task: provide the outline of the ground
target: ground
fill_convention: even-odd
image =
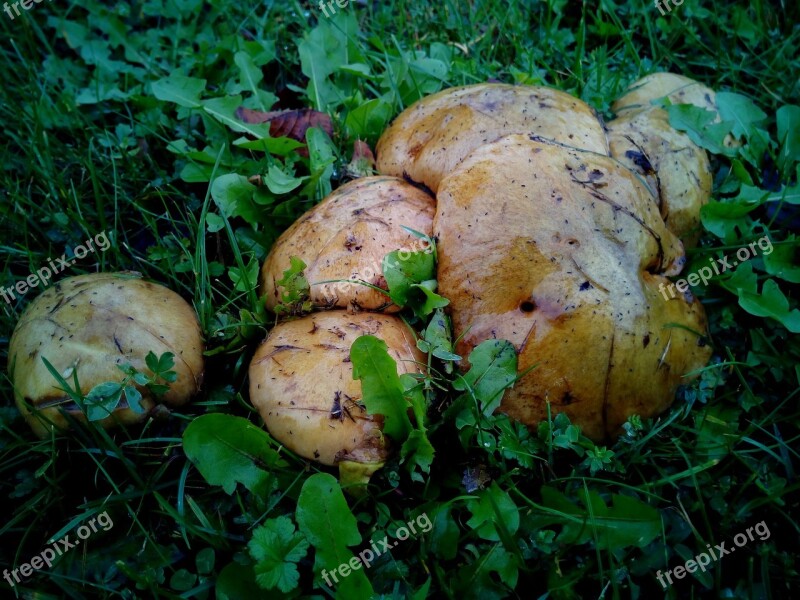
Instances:
[[[0,528],[3,597],[72,598],[232,598],[305,596],[637,598],[788,598],[800,590],[797,547],[800,358],[797,266],[800,34],[797,3],[686,0],[681,4],[599,1],[336,2],[329,4],[181,0],[25,2],[7,3],[0,15],[2,34],[0,258],[3,268],[0,322],[0,494],[5,515]],[[374,145],[389,121],[417,99],[446,87],[490,81],[552,86],[578,96],[609,120],[612,101],[634,80],[654,71],[673,71],[727,93],[729,128],[744,145],[729,153],[697,114],[675,114],[672,121],[711,153],[715,189],[699,246],[690,252],[690,265],[732,254],[767,235],[773,249],[696,289],[709,317],[713,361],[680,392],[672,409],[654,421],[631,420],[619,440],[596,445],[561,418],[530,432],[495,413],[465,422],[458,413],[470,402],[443,367],[424,385],[428,432],[417,429],[419,446],[436,450],[431,463],[421,450],[388,460],[362,496],[342,495],[334,470],[299,458],[268,437],[248,395],[247,363],[276,319],[265,310],[255,285],[259,267],[277,236],[308,208],[365,167],[351,163],[356,139]],[[29,276],[52,263],[53,281],[81,273],[134,270],[182,295],[196,310],[207,347],[204,389],[192,403],[139,425],[107,432],[95,426],[78,426],[66,435],[36,440],[16,409],[8,361],[9,338],[24,309],[46,287],[35,279],[23,293]],[[306,157],[291,140],[267,138],[268,125],[243,123],[239,107],[256,111],[312,109],[331,116],[331,130],[310,129]],[[285,127],[326,124],[318,113],[306,113]],[[297,296],[289,311],[302,309],[302,279],[295,278]],[[168,374],[170,364],[153,359],[151,372]]]

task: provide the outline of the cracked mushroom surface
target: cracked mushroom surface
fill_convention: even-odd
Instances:
[[[291,265],[292,255],[301,258],[307,266],[304,273],[310,285],[310,300],[318,308],[345,308],[353,312],[360,310],[394,312],[399,310],[386,295],[359,282],[364,282],[385,290],[387,286],[382,274],[382,260],[389,252],[405,249],[411,250],[420,249],[421,240],[402,227],[408,227],[427,236],[431,235],[435,201],[429,194],[396,177],[377,176],[357,179],[339,188],[303,215],[281,235],[273,247],[262,268],[261,292],[266,298],[267,308],[272,309],[281,302],[281,288],[276,284]]]
[[[363,313],[349,314],[343,311],[327,311],[280,323],[274,327],[256,352],[249,369],[250,397],[273,437],[300,456],[331,466],[343,461],[362,463],[381,463],[389,453],[388,441],[382,433],[383,417],[368,415],[360,401],[362,397],[361,382],[354,379],[349,350],[355,339],[363,335],[372,335],[381,339],[387,344],[389,355],[397,362],[399,374],[419,372],[424,359],[415,345],[413,334],[400,318],[390,315]]]
[[[607,124],[608,137],[611,155],[645,180],[653,195],[658,198],[660,211],[668,229],[690,246],[695,246],[701,234],[700,209],[710,200],[712,189],[712,176],[707,152],[692,142],[688,135],[671,128],[667,112],[655,106],[637,111],[629,111]]]
[[[668,408],[684,375],[704,365],[711,354],[703,339],[707,326],[702,306],[689,296],[664,297],[658,286],[671,284],[665,276],[679,273],[685,261],[682,244],[664,225],[655,199],[639,178],[610,157],[579,151],[521,135],[510,135],[476,150],[440,184],[434,230],[438,243],[440,291],[450,300],[455,336],[463,335],[456,349],[463,357],[486,338],[509,339],[518,351],[520,373],[535,367],[506,392],[500,410],[531,427],[546,419],[548,401],[554,414],[564,412],[594,440],[615,434],[630,414],[652,417]]]
[[[168,405],[182,405],[200,389],[204,367],[202,334],[193,308],[176,293],[163,286],[143,280],[138,272],[99,273],[70,277],[54,284],[31,302],[21,316],[10,341],[9,364],[17,406],[36,434],[44,438],[52,428],[65,429],[69,424],[61,409],[78,420],[85,421],[85,415],[59,387],[41,359],[46,358],[68,383],[73,384],[73,374],[77,373],[81,391],[85,395],[96,385],[109,381],[121,381],[125,375],[116,367],[129,364],[138,370],[150,374],[144,359],[150,351],[158,355],[167,352],[174,353],[177,378],[162,399]],[[124,397],[111,416],[98,422],[105,427],[142,421],[148,414],[137,414],[127,406]],[[148,389],[137,385],[145,411],[155,407],[155,401]]]
[[[593,109],[581,100],[561,91],[545,87],[487,83],[447,89],[420,100],[399,115],[381,137],[377,146],[377,166],[380,173],[409,178],[436,192],[442,179],[451,172],[476,148],[510,134],[533,134],[570,146],[608,155],[606,136],[602,124]]]

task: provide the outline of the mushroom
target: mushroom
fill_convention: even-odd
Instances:
[[[632,171],[642,177],[658,201],[661,214],[669,230],[682,239],[687,246],[695,246],[700,236],[700,210],[710,199],[712,188],[712,176],[708,157],[705,151],[693,143],[687,135],[670,127],[667,112],[660,108],[651,107],[640,111],[629,111],[607,124],[611,155]]]
[[[707,326],[702,306],[689,295],[662,293],[670,283],[665,276],[679,273],[686,259],[680,241],[666,228],[654,197],[637,176],[610,157],[512,134],[477,149],[439,184],[434,230],[438,243],[440,292],[450,300],[458,353],[465,356],[484,339],[508,339],[518,351],[520,373],[535,367],[506,392],[500,410],[532,427],[551,413],[564,412],[594,440],[616,434],[629,415],[654,416],[670,405],[683,376],[706,363],[711,352],[702,339]]]
[[[657,72],[649,75],[630,84],[625,94],[613,103],[612,110],[619,116],[632,112],[638,112],[652,106],[652,101],[665,97],[669,99],[672,104],[691,104],[704,109],[716,112],[716,94],[712,89],[694,80],[687,77],[667,72]]]
[[[436,193],[441,179],[451,173],[460,162],[476,148],[508,134],[525,133],[553,140],[565,145],[608,155],[607,140],[601,123],[595,113],[586,103],[566,93],[551,88],[488,83],[448,89],[422,99],[399,115],[381,137],[377,146],[377,166],[381,173],[409,178],[426,186]]]
[[[70,424],[63,412],[84,423],[86,415],[59,386],[42,359],[46,359],[69,384],[77,374],[82,396],[100,383],[121,381],[125,376],[118,367],[128,365],[145,374],[151,374],[144,359],[151,350],[158,356],[168,351],[174,355],[177,379],[163,396],[163,401],[170,405],[181,405],[199,390],[203,376],[203,343],[199,325],[193,308],[176,293],[160,285],[145,281],[135,272],[89,274],[67,278],[55,284],[32,301],[22,314],[11,338],[9,350],[9,369],[18,408],[38,436],[46,437],[53,428],[64,429]],[[123,399],[110,416],[98,422],[105,427],[141,421],[157,401],[146,386],[135,385],[142,395],[141,405],[146,411],[140,414],[132,410]]]
[[[395,312],[400,309],[390,302],[387,295],[374,288],[387,289],[381,267],[384,256],[393,250],[416,249],[422,241],[404,227],[417,231],[427,236],[431,235],[434,201],[429,194],[398,178],[379,176],[357,179],[339,188],[305,214],[280,236],[263,265],[261,293],[265,296],[267,307],[273,310],[281,301],[280,281],[284,272],[290,268],[292,256],[298,257],[307,265],[303,273],[311,285],[310,300],[315,306],[327,308],[347,308],[354,312],[360,310]]]
[[[300,456],[331,466],[347,462],[358,463],[375,467],[382,465],[390,450],[388,440],[382,433],[382,416],[368,414],[362,403],[361,382],[354,379],[349,349],[356,338],[363,335],[374,335],[387,344],[389,354],[397,363],[400,374],[419,372],[423,359],[415,344],[414,336],[400,318],[390,315],[363,313],[349,314],[344,311],[329,311],[312,314],[276,325],[258,349],[249,367],[250,397],[273,437]]]

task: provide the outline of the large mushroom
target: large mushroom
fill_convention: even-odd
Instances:
[[[44,438],[53,429],[65,429],[69,423],[64,413],[85,422],[85,414],[58,385],[42,359],[47,359],[70,385],[76,373],[83,396],[100,383],[121,381],[124,375],[119,366],[129,365],[146,374],[151,374],[144,359],[150,351],[158,355],[168,352],[174,354],[176,378],[162,398],[168,405],[181,405],[199,390],[203,376],[203,340],[195,313],[191,306],[176,293],[160,285],[145,281],[135,272],[89,274],[67,278],[55,284],[32,301],[22,314],[10,341],[9,366],[17,406],[36,434]],[[158,401],[146,386],[137,386],[145,413],[136,413],[122,400],[109,416],[98,422],[104,427],[141,421]]]
[[[273,309],[281,302],[281,290],[278,282],[290,267],[292,257],[298,257],[307,265],[304,274],[310,285],[310,300],[315,306],[323,308],[346,308],[352,311],[360,310],[394,312],[400,309],[390,302],[388,296],[375,288],[387,289],[381,268],[383,257],[393,250],[414,250],[422,242],[409,229],[430,236],[435,202],[429,194],[398,178],[381,176],[357,179],[339,188],[310,210],[282,234],[272,249],[262,268],[262,291],[268,308]]]
[[[440,290],[451,302],[455,336],[461,336],[458,351],[464,356],[483,340],[494,338],[511,340],[518,352],[520,372],[535,367],[505,394],[500,410],[532,426],[548,416],[548,403],[554,414],[563,411],[595,441],[616,433],[629,415],[654,416],[670,405],[683,376],[707,362],[710,352],[703,339],[706,326],[703,308],[688,295],[672,298],[660,292],[685,263],[681,242],[666,228],[650,191],[633,173],[611,158],[513,134],[477,149],[440,183],[434,229],[438,241]]]
[[[281,323],[273,328],[254,356],[249,369],[250,397],[273,437],[298,455],[330,466],[348,462],[380,466],[390,451],[388,439],[382,433],[382,417],[368,414],[362,402],[361,381],[354,380],[350,354],[351,344],[361,335],[374,335],[387,344],[389,354],[397,362],[399,374],[420,372],[423,357],[416,347],[413,334],[400,318],[390,315],[363,313],[349,314],[343,310],[310,314],[301,318]]]
[[[377,166],[381,173],[409,178],[426,186],[436,193],[440,181],[457,167],[459,163],[475,149],[508,134],[525,133],[556,141],[565,145],[608,155],[607,142],[601,122],[595,113],[586,103],[564,92],[550,88],[487,83],[448,89],[422,99],[399,115],[382,136],[377,146]]]

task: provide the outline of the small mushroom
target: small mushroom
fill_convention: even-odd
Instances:
[[[22,314],[11,338],[9,350],[9,369],[18,408],[38,436],[46,437],[53,428],[66,429],[69,423],[62,411],[81,421],[87,420],[83,412],[58,385],[42,359],[46,359],[71,386],[76,373],[83,396],[100,383],[121,381],[125,376],[118,366],[129,365],[146,374],[151,374],[144,359],[150,351],[158,355],[168,352],[173,353],[177,378],[162,398],[167,405],[181,405],[199,390],[203,376],[203,344],[201,332],[194,310],[179,295],[163,286],[145,281],[135,272],[89,274],[67,278],[55,284],[32,301]],[[130,409],[123,399],[110,416],[98,422],[105,427],[136,422],[147,417]],[[142,396],[141,405],[148,411],[157,403],[147,387],[136,385]]]
[[[344,311],[330,311],[311,314],[301,318],[281,323],[273,328],[254,356],[249,369],[250,397],[273,437],[300,456],[331,466],[346,462],[375,466],[382,464],[389,452],[388,440],[382,433],[382,417],[368,414],[362,402],[361,382],[354,379],[350,353],[351,344],[361,335],[372,335],[381,339],[387,344],[389,354],[397,362],[399,374],[419,372],[423,357],[416,347],[413,335],[401,319],[390,315],[365,313],[349,314]]]
[[[647,109],[652,106],[651,102],[667,96],[672,104],[690,104],[716,113],[716,94],[712,89],[688,77],[667,72],[657,72],[649,75],[630,84],[625,94],[613,103],[612,109],[618,116]]]
[[[431,236],[434,201],[429,194],[398,178],[379,176],[360,178],[341,187],[303,215],[280,236],[263,265],[261,293],[265,296],[267,308],[274,309],[281,301],[281,289],[278,283],[291,265],[291,257],[298,257],[307,265],[304,274],[310,285],[310,301],[319,308],[346,308],[354,312],[358,310],[395,312],[399,309],[390,302],[388,296],[369,286],[387,290],[382,274],[382,261],[385,255],[396,250],[421,250],[425,242],[403,227]]]

